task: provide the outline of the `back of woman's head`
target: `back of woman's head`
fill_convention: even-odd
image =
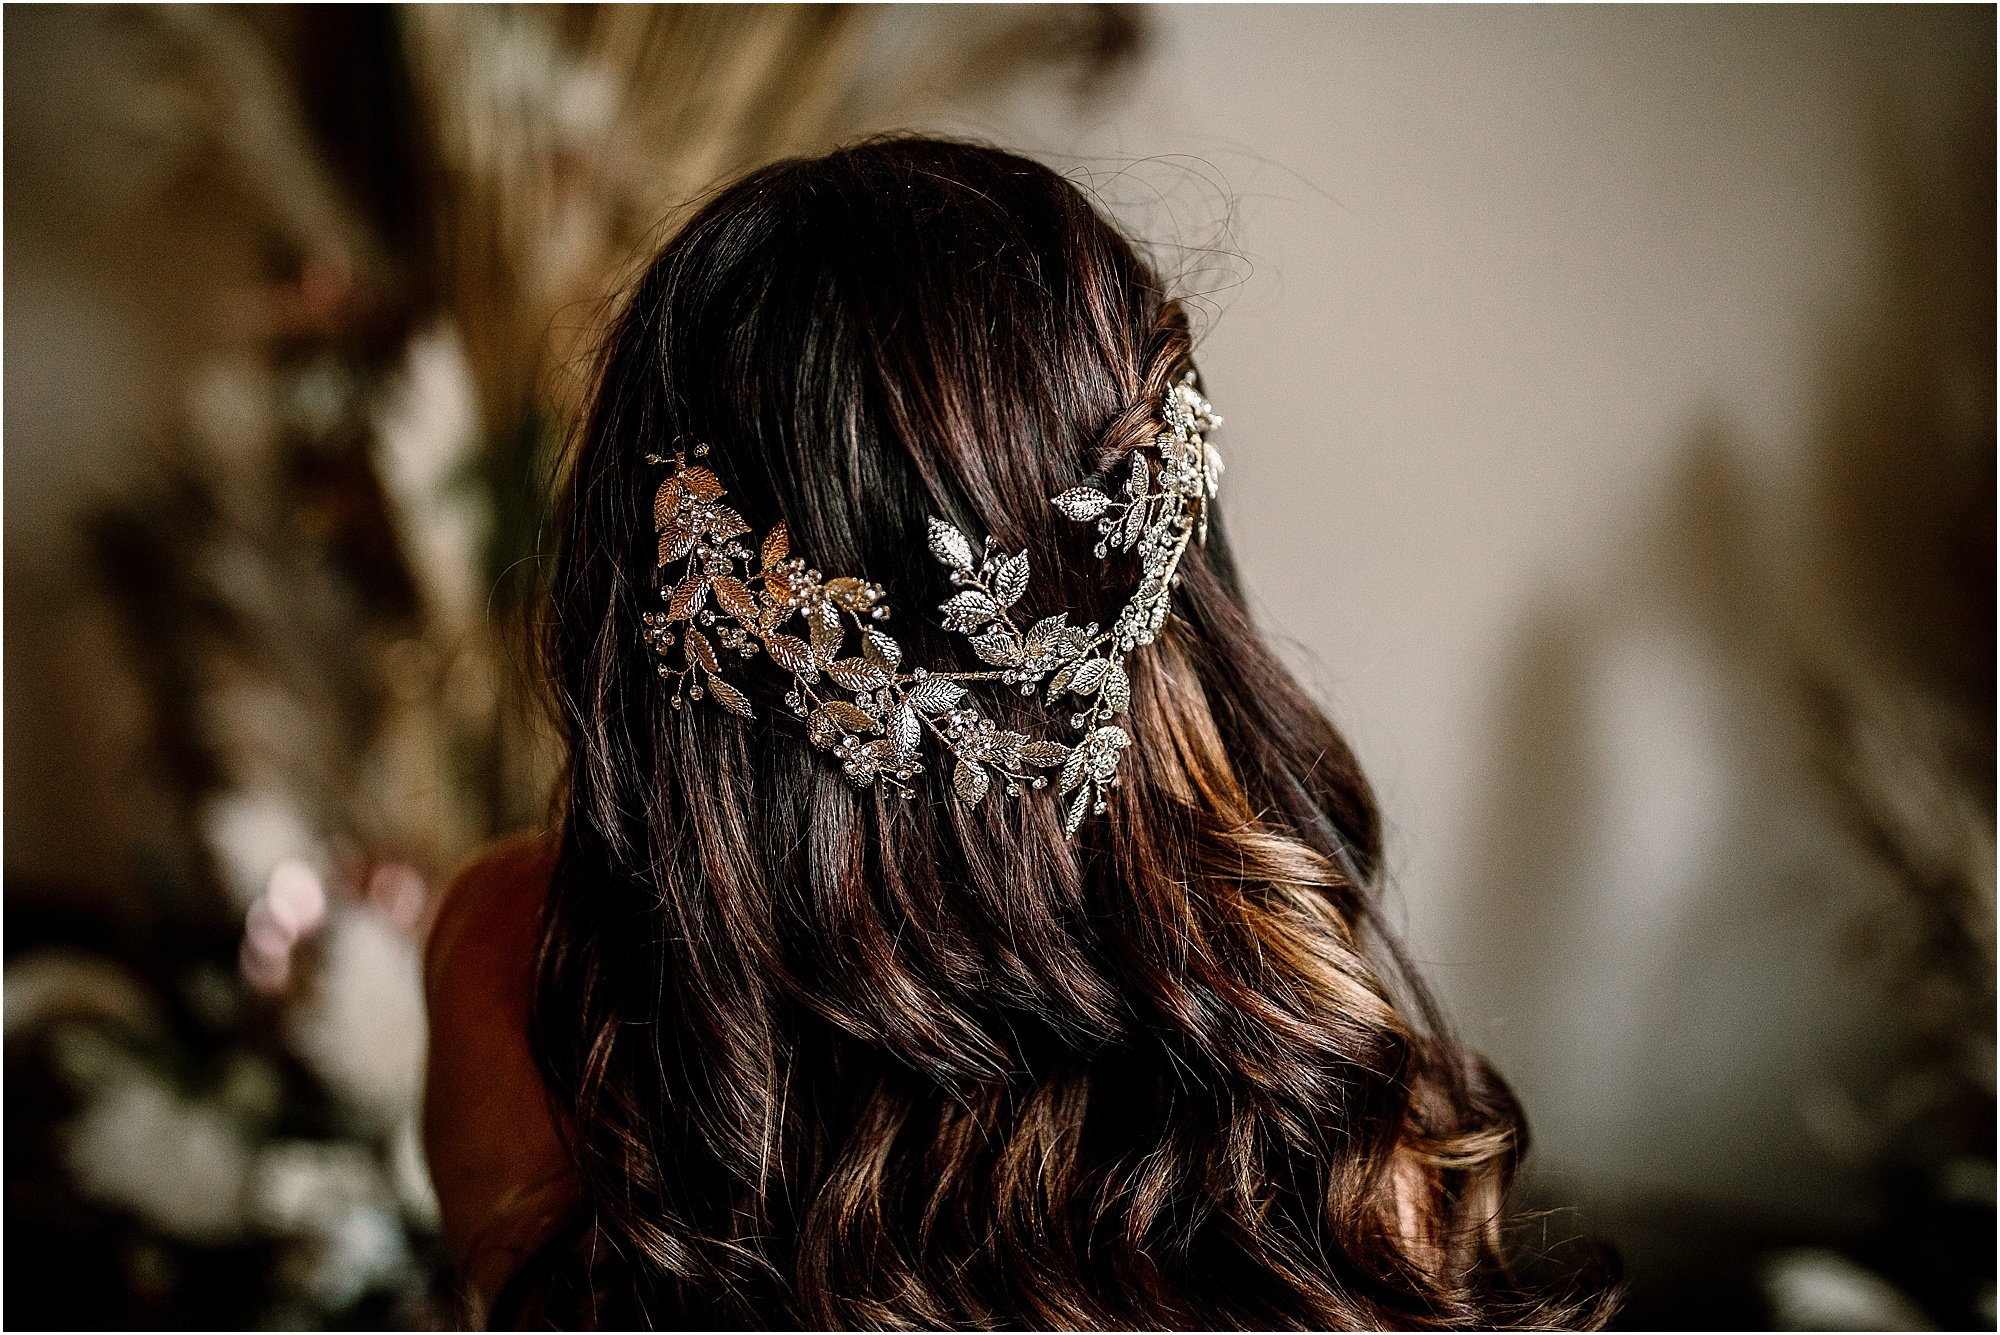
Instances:
[[[606,346],[599,393],[571,464],[551,645],[571,751],[564,843],[548,904],[534,1037],[585,1188],[578,1220],[512,1287],[530,1313],[610,1324],[1209,1326],[1465,1324],[1584,1316],[1528,1302],[1509,1286],[1497,1247],[1498,1206],[1524,1135],[1505,1087],[1439,1034],[1371,914],[1379,825],[1351,751],[1265,647],[1246,612],[1221,533],[1188,548],[1164,631],[1130,656],[1129,747],[1105,810],[1070,838],[1054,788],[965,804],[934,769],[913,780],[914,799],[850,783],[784,701],[792,677],[761,656],[728,670],[751,714],[675,701],[640,622],[662,596],[652,508],[666,457],[696,445],[748,525],[787,525],[791,550],[820,570],[882,585],[906,662],[960,669],[962,646],[928,612],[952,591],[925,540],[930,515],[1029,556],[1027,615],[1110,623],[1140,577],[1133,555],[1094,556],[1091,528],[1061,521],[1048,498],[1109,476],[1162,432],[1161,397],[1193,367],[1187,318],[1145,262],[1074,186],[1037,164],[985,147],[903,138],[765,168],[710,201],[650,265]],[[1067,720],[998,687],[979,704],[1001,726],[1052,737]]]

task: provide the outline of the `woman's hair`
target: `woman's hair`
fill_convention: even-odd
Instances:
[[[672,707],[639,621],[659,605],[651,505],[663,455],[701,441],[734,506],[759,532],[781,520],[811,565],[885,585],[910,661],[958,666],[953,638],[922,612],[950,592],[924,541],[929,514],[1030,555],[1040,609],[1108,623],[1136,581],[1133,556],[1098,561],[1088,527],[1060,521],[1048,498],[1107,475],[1159,430],[1161,393],[1193,367],[1188,318],[1141,256],[1073,185],[1039,164],[983,146],[900,137],[763,168],[710,200],[652,262],[607,341],[596,398],[570,463],[551,628],[552,671],[570,744],[564,834],[546,910],[532,1037],[583,1186],[578,1215],[508,1286],[498,1317],[600,1325],[1322,1327],[1592,1322],[1602,1299],[1533,1297],[1512,1281],[1498,1240],[1503,1195],[1526,1142],[1515,1101],[1482,1061],[1447,1038],[1375,913],[1381,826],[1355,756],[1255,630],[1221,532],[1189,551],[1165,632],[1131,656],[1130,746],[1108,809],[1067,840],[1055,789],[966,808],[926,774],[914,801],[851,786],[780,701],[791,679],[761,657],[734,671],[756,714]],[[980,702],[1002,725],[1055,736],[1035,701],[994,691]]]

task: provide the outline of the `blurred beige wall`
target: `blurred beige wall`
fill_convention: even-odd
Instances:
[[[1841,944],[1860,878],[1800,769],[1775,688],[1711,632],[1738,575],[1805,598],[1806,514],[1837,335],[1868,319],[1883,284],[1884,158],[1923,157],[1966,105],[1991,118],[1992,14],[1968,9],[1162,6],[1160,43],[1133,94],[1081,134],[1044,123],[1031,100],[960,129],[1031,148],[1096,187],[1214,314],[1200,357],[1224,427],[1226,515],[1265,625],[1288,639],[1377,784],[1390,828],[1391,866],[1412,939],[1461,1024],[1525,1094],[1546,1172],[1580,1194],[1616,1198],[1666,1192],[1833,1222],[1857,1208],[1848,1166],[1810,1128],[1815,1102],[1879,1058],[1881,1002]],[[1706,539],[1717,509],[1742,511],[1730,553]],[[1689,572],[1721,561],[1720,595]]]

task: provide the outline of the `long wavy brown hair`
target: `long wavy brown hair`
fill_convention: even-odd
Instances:
[[[1166,632],[1132,657],[1131,746],[1109,809],[1067,840],[1053,790],[968,808],[938,790],[911,801],[850,786],[779,700],[790,679],[765,663],[734,674],[754,698],[754,720],[711,707],[673,709],[641,636],[640,613],[658,605],[651,454],[699,440],[737,507],[760,530],[780,520],[815,567],[878,581],[904,611],[893,628],[914,662],[955,663],[953,642],[925,609],[949,592],[924,545],[927,514],[1030,554],[1044,611],[1109,622],[1137,573],[1093,558],[1087,529],[1054,520],[1048,497],[1112,473],[1158,430],[1161,391],[1193,367],[1188,319],[1154,271],[1075,186],[1039,164],[983,146],[900,137],[762,169],[711,199],[652,261],[607,342],[595,403],[571,460],[549,638],[570,750],[563,841],[546,908],[532,1036],[583,1187],[575,1220],[510,1282],[498,1319],[595,1325],[716,1326],[1352,1327],[1594,1323],[1606,1312],[1601,1288],[1571,1284],[1558,1299],[1517,1285],[1501,1249],[1502,1198],[1526,1144],[1521,1113],[1500,1079],[1444,1031],[1375,908],[1381,826],[1354,754],[1257,633],[1220,531],[1189,555]],[[988,710],[1054,736],[1032,701],[995,695]]]

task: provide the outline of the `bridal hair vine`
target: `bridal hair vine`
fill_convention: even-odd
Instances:
[[[643,613],[643,637],[659,658],[658,674],[673,685],[672,708],[705,698],[747,719],[755,714],[749,698],[721,675],[725,657],[765,654],[794,677],[784,703],[804,720],[811,744],[836,756],[848,781],[863,789],[878,782],[911,799],[927,731],[953,759],[952,787],[968,807],[982,802],[997,776],[1009,797],[1050,784],[1042,770],[1055,770],[1069,837],[1092,811],[1102,813],[1130,735],[1115,721],[1131,704],[1126,657],[1161,633],[1186,546],[1205,542],[1208,512],[1223,464],[1205,437],[1221,423],[1188,375],[1162,395],[1163,431],[1134,451],[1116,494],[1084,485],[1052,498],[1055,509],[1070,521],[1096,524],[1096,557],[1137,549],[1141,581],[1110,628],[1071,625],[1066,611],[1027,624],[1017,611],[1031,580],[1027,552],[1005,555],[990,536],[979,551],[959,529],[932,516],[927,545],[958,590],[941,605],[944,628],[967,636],[985,671],[904,670],[902,647],[879,627],[891,615],[881,587],[856,577],[827,578],[790,552],[788,528],[780,521],[753,552],[738,539],[751,532],[713,471],[681,454],[647,460],[674,468],[656,491],[653,513],[664,610]],[[970,696],[968,686],[996,682],[1032,697],[1045,681],[1047,704],[1072,696],[1067,723],[1079,738],[1070,746],[997,727]]]

